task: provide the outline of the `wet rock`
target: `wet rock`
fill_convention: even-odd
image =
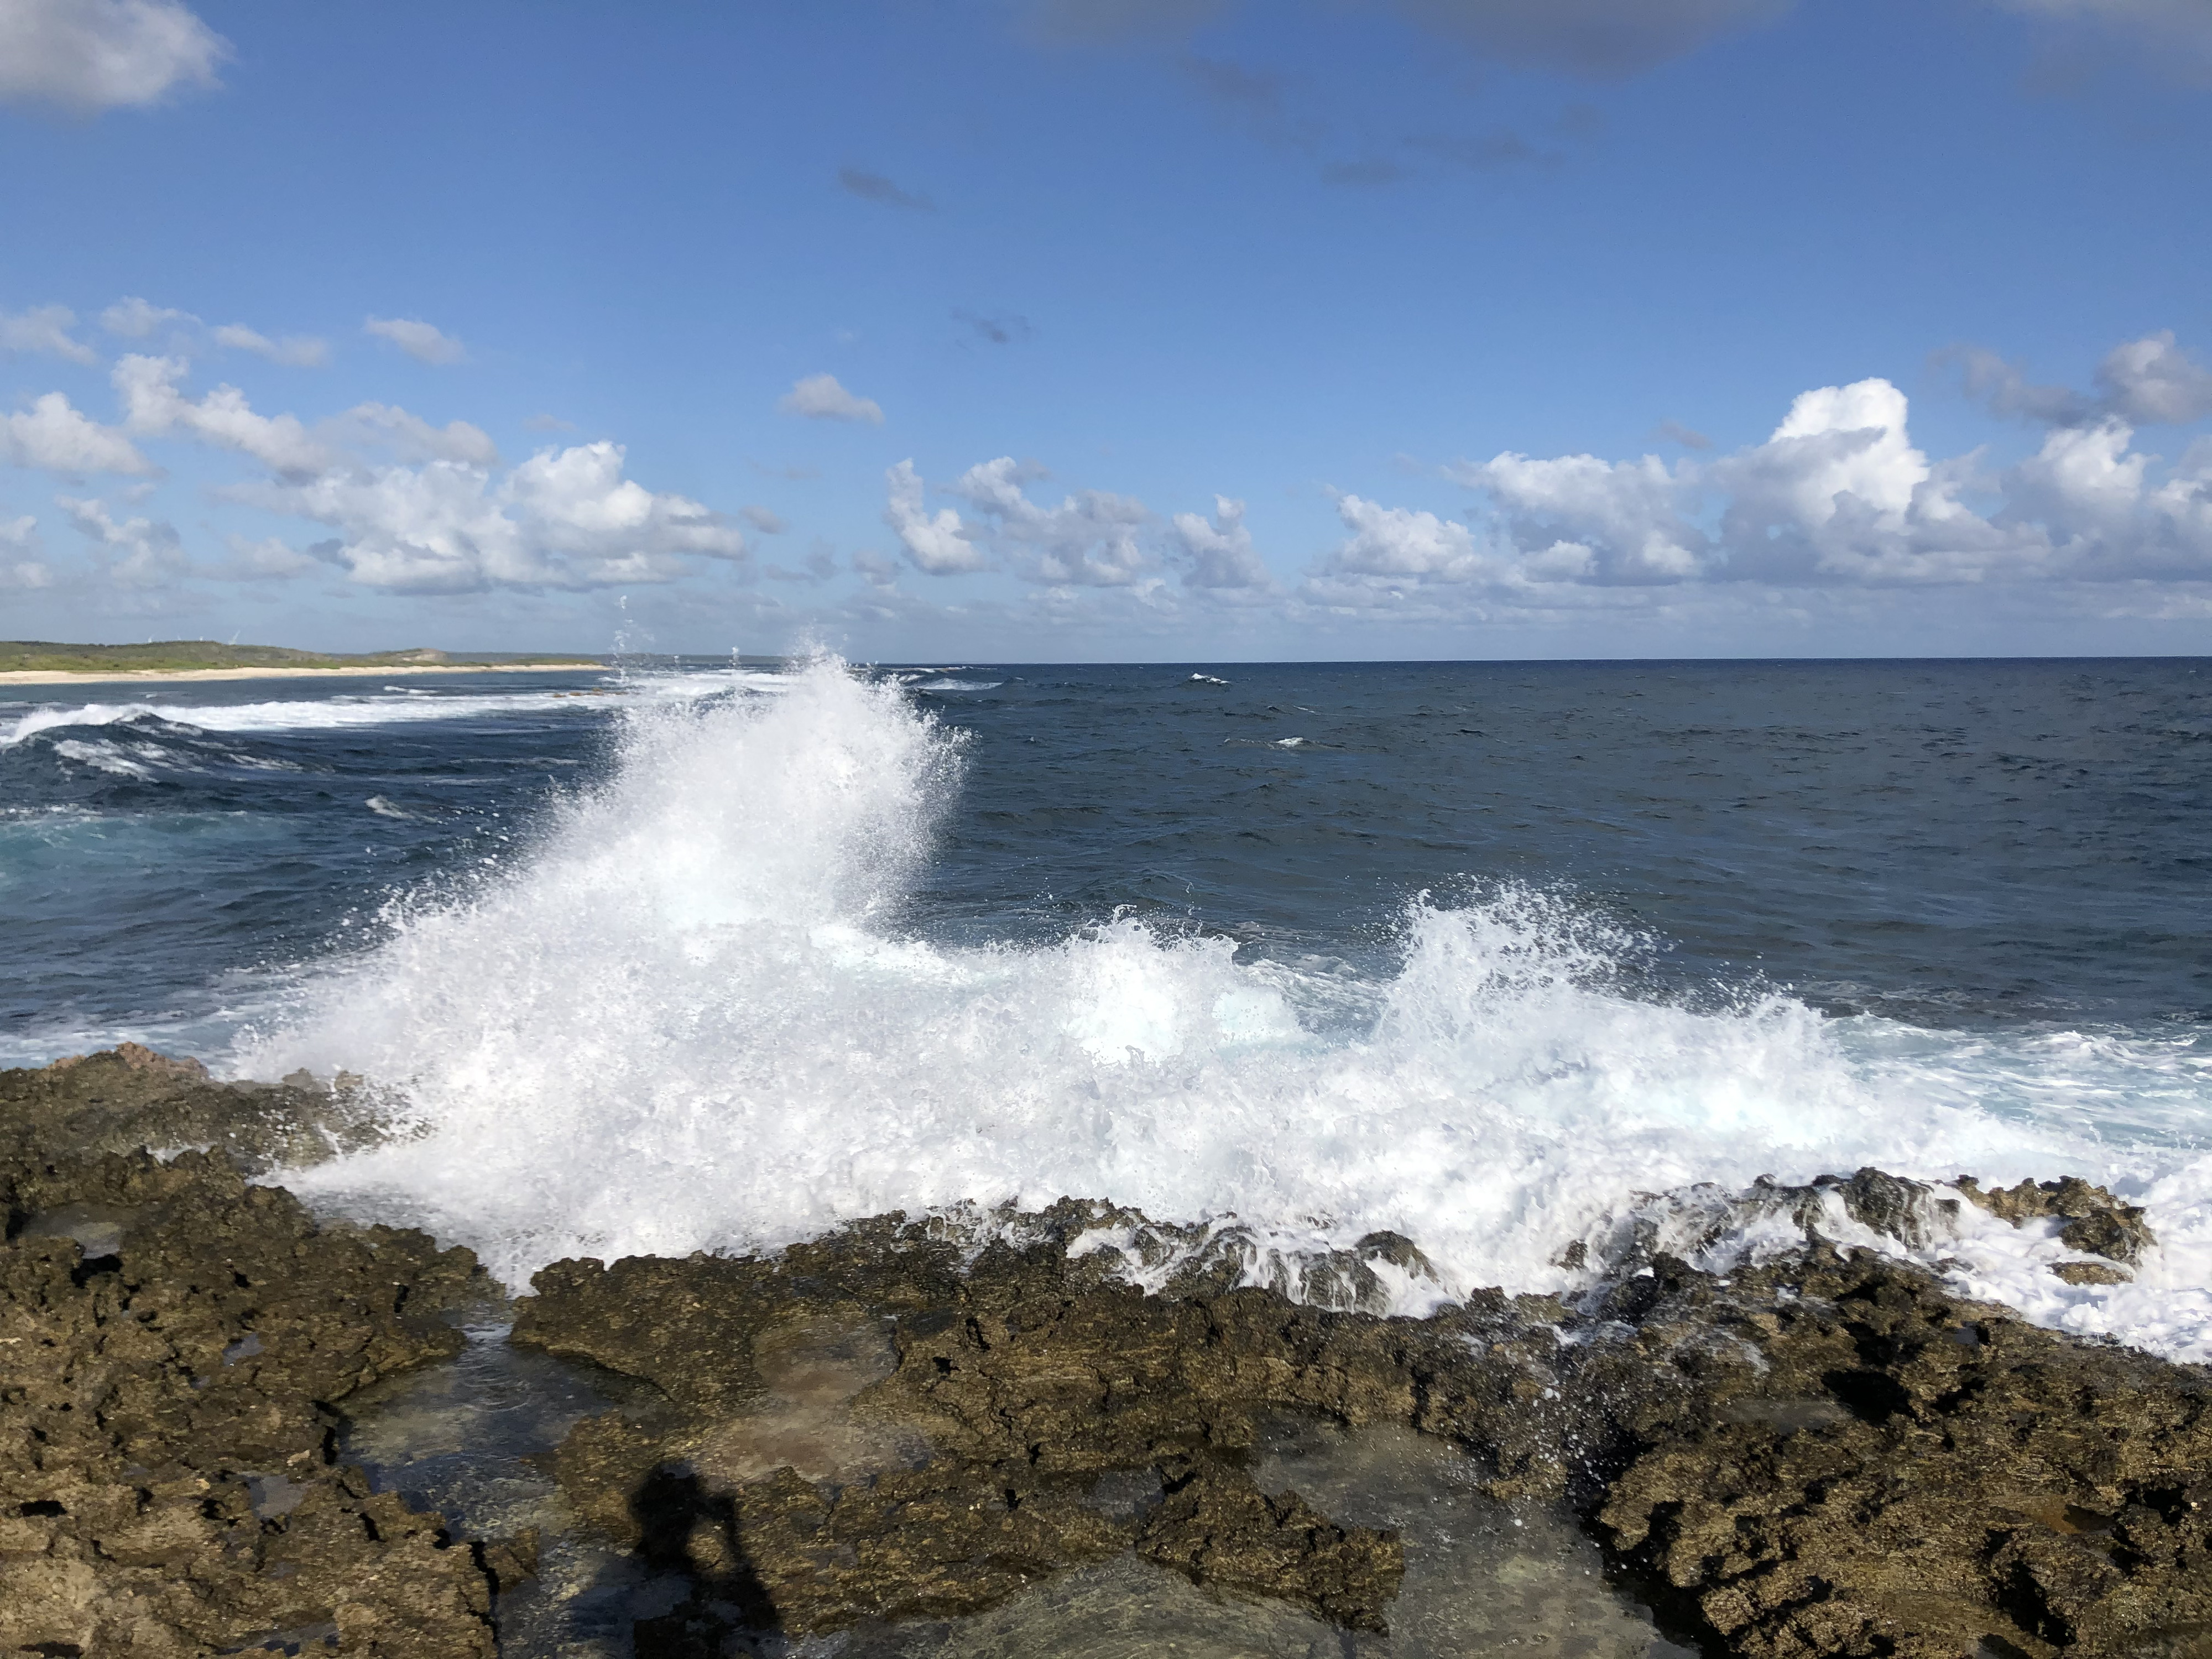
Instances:
[[[287,1192],[249,1184],[225,1157],[194,1151],[165,1162],[125,1140],[179,1134],[226,1146],[265,1146],[267,1096],[209,1083],[195,1066],[139,1050],[100,1055],[40,1073],[0,1073],[0,1190],[8,1221],[0,1260],[0,1650],[95,1654],[196,1654],[331,1638],[341,1652],[394,1656],[490,1655],[490,1579],[439,1522],[331,1462],[337,1401],[376,1377],[451,1352],[459,1340],[437,1312],[473,1288],[475,1261],[416,1232],[319,1225]]]
[[[1267,1497],[1237,1474],[1198,1461],[1176,1474],[1166,1497],[1138,1539],[1139,1553],[1200,1583],[1241,1595],[1287,1601],[1349,1629],[1388,1632],[1387,1610],[1404,1575],[1404,1548],[1393,1533],[1334,1524],[1293,1491]]]
[[[1680,1597],[1680,1607],[1734,1652],[1748,1656],[2032,1654],[2194,1653],[2212,1614],[2212,1376],[2122,1349],[2083,1344],[2023,1325],[2004,1310],[1948,1297],[1929,1275],[1905,1265],[1818,1251],[1735,1277],[1728,1286],[1685,1275],[1654,1304],[1638,1338],[1666,1334],[1657,1351],[1679,1365],[1685,1356],[1675,1334],[1699,1328],[1741,1331],[1760,1364],[1707,1380],[1702,1420],[1631,1425],[1625,1466],[1607,1480],[1594,1513],[1616,1549]]]
[[[64,1059],[46,1067],[0,1071],[0,1155],[21,1159],[64,1159],[139,1151],[213,1150],[247,1174],[315,1163],[380,1139],[386,1130],[374,1093],[357,1079],[343,1076],[328,1086],[301,1072],[279,1084],[217,1082],[198,1061],[166,1055],[128,1042],[112,1050]]]
[[[2105,1263],[2065,1261],[2051,1265],[2050,1270],[2052,1274],[2069,1285],[2078,1286],[2109,1285],[2130,1282],[2131,1275],[2124,1269]]]
[[[2072,1176],[2039,1183],[2024,1180],[2011,1188],[1983,1189],[1975,1179],[1961,1176],[1955,1184],[1963,1194],[1979,1206],[2017,1225],[2028,1219],[2055,1217],[2064,1219],[2057,1236],[2069,1249],[2129,1265],[2138,1263],[2144,1250],[2157,1243],[2139,1207],[2124,1203],[2106,1188]]]
[[[1095,1278],[1052,1239],[988,1248],[965,1273],[953,1248],[895,1218],[789,1251],[781,1261],[570,1262],[546,1269],[520,1310],[513,1340],[602,1363],[655,1384],[668,1399],[664,1416],[612,1414],[580,1424],[562,1448],[557,1474],[572,1504],[620,1540],[694,1573],[704,1598],[744,1606],[754,1620],[798,1633],[839,1628],[866,1618],[946,1615],[993,1606],[1042,1577],[1136,1546],[1195,1577],[1239,1594],[1279,1595],[1360,1628],[1378,1628],[1395,1577],[1394,1540],[1334,1525],[1289,1494],[1260,1494],[1237,1466],[1260,1410],[1305,1405],[1350,1423],[1407,1420],[1416,1409],[1412,1375],[1398,1358],[1338,1335],[1394,1322],[1298,1307],[1267,1291],[1173,1299]],[[1102,1477],[1147,1470],[1169,1497],[1149,1510],[1094,1500]]]
[[[515,1336],[656,1381],[665,1408],[586,1421],[562,1449],[559,1477],[573,1504],[699,1587],[666,1629],[706,1643],[723,1607],[789,1633],[991,1607],[1035,1580],[1129,1548],[1229,1594],[1284,1601],[1358,1630],[1384,1626],[1401,1561],[1391,1536],[1342,1525],[1295,1492],[1264,1492],[1243,1467],[1262,1413],[1306,1411],[1347,1426],[1398,1423],[1458,1444],[1499,1498],[1569,1498],[1631,1577],[1653,1583],[1686,1637],[1743,1656],[2183,1653],[2212,1617],[2212,1382],[2203,1370],[2032,1329],[2002,1310],[1955,1299],[1921,1268],[1820,1243],[1721,1279],[1662,1250],[1580,1305],[1486,1293],[1424,1321],[1300,1306],[1267,1289],[1163,1296],[1103,1277],[1042,1224],[968,1262],[928,1225],[890,1217],[771,1260],[559,1263],[524,1306]],[[1778,1200],[1849,1204],[1900,1228],[1929,1189],[1865,1171]],[[837,1399],[801,1410],[794,1367]],[[1152,1498],[1126,1503],[1097,1495],[1140,1484]]]

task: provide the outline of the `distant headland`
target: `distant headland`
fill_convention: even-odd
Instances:
[[[79,680],[219,679],[252,678],[545,671],[604,668],[605,659],[577,653],[449,653],[428,647],[355,654],[328,654],[280,647],[228,644],[204,640],[156,641],[127,645],[92,645],[31,641],[0,641],[0,684],[63,683]]]

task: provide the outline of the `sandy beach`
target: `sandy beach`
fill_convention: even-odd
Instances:
[[[214,669],[111,671],[0,671],[0,684],[40,684],[88,683],[210,681],[264,678],[304,678],[516,672],[552,672],[604,669],[605,663],[580,659],[526,664],[461,664],[315,667],[269,665]]]

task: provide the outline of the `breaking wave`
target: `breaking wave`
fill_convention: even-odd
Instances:
[[[1876,1165],[1925,1180],[2087,1175],[2148,1205],[2164,1243],[2130,1285],[2068,1286],[2045,1270],[2061,1249],[2037,1232],[1968,1224],[1939,1249],[1963,1285],[2067,1329],[2115,1334],[2185,1358],[2212,1352],[2212,1164],[2173,1133],[2212,1097],[2195,1054],[2132,1036],[1996,1039],[1822,1016],[1783,992],[1757,989],[1712,1007],[1652,999],[1621,971],[1638,945],[1562,895],[1508,888],[1460,901],[1409,898],[1395,962],[1367,976],[1241,956],[1231,941],[1110,917],[1050,945],[948,948],[922,936],[907,902],[962,778],[963,743],[900,690],[821,659],[757,692],[631,709],[610,780],[570,800],[518,866],[395,905],[386,943],[307,983],[295,1018],[245,1040],[234,1060],[252,1075],[346,1069],[376,1079],[395,1098],[399,1132],[386,1145],[287,1178],[332,1207],[422,1224],[476,1248],[511,1285],[555,1258],[778,1246],[868,1213],[1042,1206],[1064,1194],[1108,1199],[1161,1220],[1239,1227],[1255,1263],[1347,1247],[1379,1229],[1414,1239],[1435,1269],[1395,1286],[1402,1311],[1494,1283],[1518,1291],[1571,1287],[1574,1241],[1595,1237],[1659,1192]],[[2149,1105],[2087,1125],[2065,1109],[2084,1087]]]

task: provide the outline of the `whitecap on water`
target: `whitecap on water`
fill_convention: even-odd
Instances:
[[[786,677],[780,696],[693,700],[632,709],[612,777],[568,802],[518,868],[400,910],[387,943],[307,986],[303,1017],[245,1043],[234,1063],[254,1076],[348,1068],[399,1091],[416,1133],[287,1180],[325,1205],[422,1223],[477,1249],[511,1285],[556,1257],[776,1247],[864,1214],[1097,1196],[1182,1222],[1235,1218],[1264,1249],[1326,1249],[1386,1229],[1417,1240],[1438,1273],[1402,1286],[1407,1312],[1485,1284],[1539,1291],[1573,1285],[1560,1249],[1658,1191],[1879,1166],[1918,1178],[2084,1175],[2129,1190],[2166,1243],[2130,1286],[2064,1287],[2030,1255],[1957,1243],[1975,1288],[2071,1329],[2102,1328],[2182,1357],[2212,1353],[2211,1217],[2212,1170],[2168,1136],[2100,1136],[2007,1080],[2044,1064],[2029,1043],[1831,1020],[1778,991],[1695,1008],[1630,994],[1619,967],[1635,945],[1557,896],[1507,889],[1479,902],[1410,903],[1396,965],[1357,987],[1361,1017],[1346,1020],[1343,978],[1239,957],[1233,943],[1115,919],[1048,945],[945,948],[902,926],[906,899],[961,777],[963,743],[891,685],[821,660]],[[2202,1121],[2208,1085],[2120,1042],[2098,1061],[2112,1088],[2187,1087]]]

